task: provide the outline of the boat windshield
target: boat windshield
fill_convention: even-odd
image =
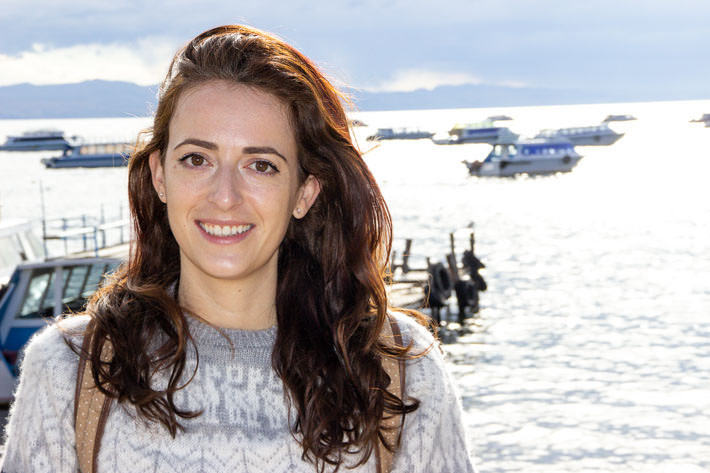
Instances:
[[[503,159],[509,159],[514,158],[517,154],[517,147],[513,144],[495,144],[492,150],[487,157],[485,161],[491,162],[492,161],[497,161]]]
[[[62,311],[80,311],[87,299],[95,292],[106,273],[115,270],[117,264],[108,264],[102,262],[91,264],[82,264],[63,267],[61,281],[62,286],[61,297],[61,303]],[[53,315],[55,303],[55,283],[56,273],[54,267],[43,267],[33,269],[27,289],[18,318],[28,318],[49,317]]]

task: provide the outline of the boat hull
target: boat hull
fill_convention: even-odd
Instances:
[[[58,142],[38,143],[6,144],[0,146],[0,151],[39,151],[62,150],[67,150],[71,148],[71,145],[65,141],[56,141]]]
[[[121,154],[115,154],[110,154],[82,155],[77,156],[69,155],[70,156],[55,157],[43,159],[42,162],[47,168],[70,168],[83,167],[87,168],[106,167],[117,167],[126,166],[128,162],[128,158]]]
[[[469,169],[471,175],[486,177],[511,177],[519,174],[538,175],[543,175],[570,172],[578,163],[583,156],[567,156],[558,158],[548,158],[536,160],[504,160],[480,163],[466,163]]]

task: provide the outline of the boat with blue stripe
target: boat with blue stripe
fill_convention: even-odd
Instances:
[[[538,139],[518,140],[510,142],[503,142],[495,144],[485,160],[472,162],[464,161],[469,170],[470,174],[478,176],[509,177],[520,174],[537,175],[551,174],[571,171],[582,158],[570,141],[561,139]]]

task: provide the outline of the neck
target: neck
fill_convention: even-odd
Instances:
[[[189,271],[181,271],[178,295],[178,302],[189,313],[202,319],[208,323],[217,327],[224,328],[250,330],[260,330],[270,328],[276,324],[276,272],[275,268],[260,277],[252,277],[245,280],[230,280],[213,278],[205,276],[197,277]]]

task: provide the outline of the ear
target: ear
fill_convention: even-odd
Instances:
[[[149,164],[151,171],[151,177],[153,186],[158,195],[160,200],[165,203],[166,201],[165,191],[164,172],[159,149],[150,154],[149,159]]]
[[[316,199],[320,191],[320,183],[313,175],[309,175],[299,189],[295,207],[293,211],[293,216],[298,219],[302,218],[306,215]]]

